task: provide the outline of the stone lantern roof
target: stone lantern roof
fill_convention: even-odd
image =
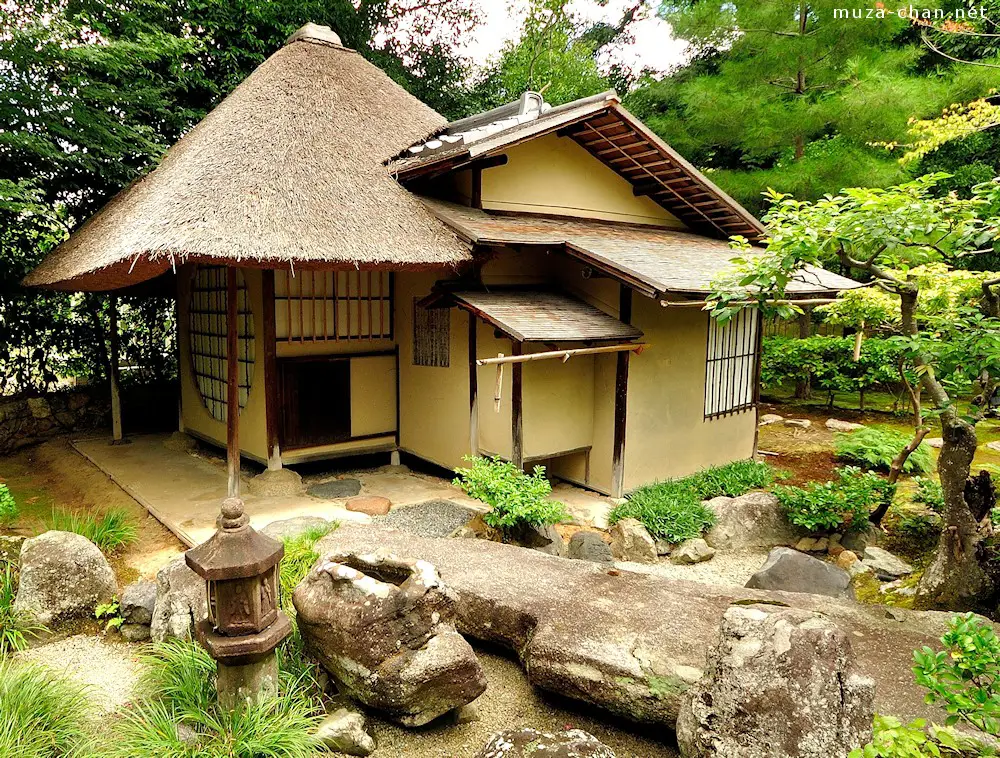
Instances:
[[[208,540],[186,552],[185,559],[188,566],[206,581],[219,581],[248,578],[260,575],[278,564],[284,555],[284,544],[258,532],[251,527],[240,500],[236,498],[229,498],[223,502],[218,531]]]

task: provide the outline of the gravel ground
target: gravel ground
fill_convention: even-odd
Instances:
[[[466,523],[475,516],[477,512],[460,504],[445,500],[433,500],[422,503],[394,507],[387,515],[374,517],[371,521],[382,526],[402,530],[419,536],[430,537],[447,537],[456,529]]]
[[[477,648],[477,654],[488,679],[488,689],[476,702],[480,717],[478,721],[459,725],[432,725],[419,729],[407,729],[372,716],[368,717],[368,727],[379,745],[373,758],[471,758],[495,732],[506,729],[528,727],[551,732],[572,728],[581,728],[591,733],[613,749],[617,758],[678,758],[674,748],[654,739],[653,734],[664,734],[665,730],[647,729],[595,712],[591,715],[563,700],[556,700],[531,687],[518,663],[511,659]]]
[[[93,703],[103,713],[110,712],[131,701],[143,665],[138,661],[136,651],[124,644],[107,643],[102,637],[80,634],[15,654],[18,659],[42,664],[86,687]]]
[[[661,557],[660,562],[654,565],[626,562],[620,562],[616,564],[619,568],[640,573],[652,574],[671,579],[681,579],[715,585],[743,587],[749,579],[767,560],[767,550],[758,552],[718,552],[711,560],[691,565],[676,565],[670,562],[668,557]]]

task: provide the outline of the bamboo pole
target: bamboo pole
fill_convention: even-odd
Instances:
[[[239,355],[238,292],[237,269],[231,266],[226,268],[227,274],[227,334],[227,494],[228,498],[238,498],[240,493],[239,403]]]
[[[809,299],[789,299],[765,300],[764,303],[775,305],[817,305],[830,304],[837,302],[837,298],[811,298]],[[697,307],[704,308],[709,305],[714,305],[716,301],[676,301],[660,300],[660,306],[665,307]],[[730,305],[749,306],[759,305],[761,302],[754,300],[749,300],[730,303]]]
[[[559,359],[565,362],[572,357],[581,355],[626,352],[634,352],[638,354],[650,346],[646,343],[631,343],[588,348],[581,348],[506,356],[501,353],[496,358],[476,359],[476,365],[499,365],[512,363],[514,364],[540,360]],[[500,377],[498,373],[498,387],[497,396],[499,396],[499,385]]]
[[[112,293],[109,297],[109,327],[110,359],[109,363],[112,425],[112,444],[117,445],[124,443],[123,436],[122,413],[120,396],[119,365],[120,358],[119,351],[118,297]]]

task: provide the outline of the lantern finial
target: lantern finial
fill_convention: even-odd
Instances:
[[[233,531],[241,528],[249,523],[249,520],[245,513],[243,501],[238,498],[228,498],[222,503],[220,522],[219,524],[222,529],[229,531]]]

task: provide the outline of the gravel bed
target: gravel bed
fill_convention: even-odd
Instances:
[[[438,499],[415,504],[393,507],[387,515],[374,517],[371,521],[381,526],[397,529],[422,537],[447,537],[456,529],[462,526],[475,516],[477,512],[463,505],[447,500]]]
[[[631,562],[617,562],[616,566],[622,569],[640,573],[651,574],[672,579],[681,579],[719,586],[736,586],[743,587],[750,578],[767,560],[767,551],[755,552],[720,552],[710,560],[691,565],[676,565],[670,562],[669,556],[663,556],[657,564],[643,564]]]
[[[113,711],[131,700],[143,668],[134,650],[123,644],[115,644],[105,641],[102,637],[80,634],[15,654],[17,659],[39,663],[86,687],[91,700],[103,714]]]

